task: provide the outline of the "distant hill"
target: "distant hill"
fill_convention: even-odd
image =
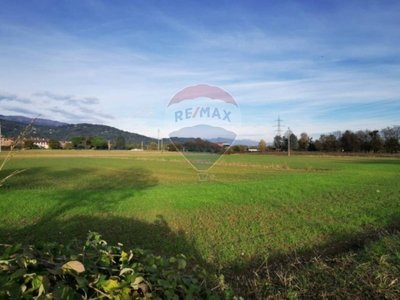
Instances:
[[[3,120],[10,121],[27,125],[28,124],[34,119],[22,116],[5,116],[0,114],[0,120]],[[69,125],[68,123],[61,122],[45,119],[39,118],[35,121],[35,125],[40,126],[56,127],[60,126]]]
[[[112,127],[104,125],[82,124],[71,124],[59,126],[39,126],[34,122],[31,133],[26,137],[33,137],[49,139],[52,138],[62,141],[69,141],[72,137],[77,136],[98,137],[115,142],[119,134],[120,135],[124,136],[127,144],[132,143],[139,143],[144,142],[144,144],[148,144],[156,139],[138,134],[125,131]],[[3,119],[1,122],[1,135],[8,137],[16,137],[23,131],[27,124],[11,121],[7,121]]]
[[[189,140],[193,140],[198,137],[204,140],[207,140],[214,143],[220,143],[218,142],[228,143],[234,145],[257,146],[259,142],[251,140],[245,139],[239,139],[235,140],[236,134],[223,128],[207,125],[197,125],[190,127],[186,127],[179,130],[171,133],[170,136],[173,141],[183,143]],[[235,141],[232,143],[233,139]]]
[[[62,141],[69,141],[72,137],[77,136],[98,137],[115,142],[119,134],[124,136],[127,144],[134,143],[138,144],[142,142],[147,145],[151,142],[157,142],[157,140],[146,136],[121,130],[110,126],[89,124],[84,123],[80,124],[71,124],[45,119],[38,118],[33,125],[32,131],[27,137],[33,137],[49,139],[52,138]],[[21,116],[5,116],[0,114],[1,128],[1,133],[3,136],[16,138],[32,120],[32,118]],[[235,140],[233,145],[242,145],[253,146],[258,145],[258,141],[246,140]],[[171,139],[175,142],[183,143],[187,141],[195,139],[190,137],[174,137]],[[217,138],[209,138],[208,140],[212,142],[231,142],[231,140],[219,137]],[[170,143],[169,139],[164,138],[162,143]]]
[[[233,142],[232,145],[237,145],[254,146],[258,146],[259,142],[247,139],[238,139]],[[174,142],[176,142],[182,144],[188,141],[190,141],[196,139],[195,137],[187,138],[173,137],[170,139]],[[209,139],[208,139],[210,142],[217,143],[221,142],[226,143],[231,143],[232,140],[226,139],[227,138],[223,138],[219,137],[221,138]],[[165,144],[165,140],[164,138],[164,142]],[[169,143],[169,141],[166,142]]]
[[[237,145],[254,146],[258,146],[259,142],[247,139],[237,139],[231,144],[233,145]],[[231,140],[223,137],[218,137],[220,138],[210,139],[208,140],[215,143],[221,142],[231,143]]]

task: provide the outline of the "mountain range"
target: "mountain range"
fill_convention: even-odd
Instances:
[[[46,119],[37,118],[34,123],[28,137],[49,139],[53,138],[60,141],[68,141],[75,136],[84,136],[99,137],[106,140],[115,141],[119,135],[124,136],[127,144],[140,143],[148,144],[151,142],[157,142],[157,139],[138,134],[125,131],[110,126],[84,123],[78,124],[72,124]],[[1,128],[1,135],[3,136],[16,138],[33,119],[23,116],[5,116],[0,114]],[[250,146],[258,145],[258,142],[250,140],[237,140],[233,143]],[[175,141],[184,142],[187,140],[191,140],[196,137],[191,138],[187,137],[183,138],[171,138]],[[228,142],[219,138],[215,139],[208,139],[212,142]],[[168,143],[170,139],[164,139],[164,143]]]
[[[66,125],[70,125],[70,124],[62,122],[45,119],[39,118],[37,118],[34,123],[37,126],[53,127],[57,127]],[[23,116],[5,116],[0,114],[0,119],[4,120],[23,124],[28,125],[34,119]]]
[[[28,137],[49,139],[53,138],[60,141],[70,141],[73,136],[84,136],[99,137],[105,140],[115,141],[119,135],[123,135],[127,144],[135,143],[140,144],[142,141],[145,145],[158,140],[142,135],[121,130],[110,126],[102,125],[88,124],[84,123],[80,124],[69,124],[51,120],[43,119],[37,119],[34,123],[31,131],[28,135]],[[3,136],[16,138],[33,119],[20,116],[6,116],[0,115],[1,127],[1,133]]]

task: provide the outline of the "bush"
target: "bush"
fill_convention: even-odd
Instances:
[[[94,232],[89,234],[81,254],[73,250],[77,243],[72,241],[69,245],[57,244],[47,244],[34,246],[10,245],[0,245],[0,299],[54,299],[90,299],[94,298],[115,299],[219,299],[215,292],[224,289],[223,279],[209,273],[197,265],[189,273],[187,269],[187,261],[184,255],[167,258],[155,255],[149,251],[136,249],[125,252],[120,244],[116,246],[108,246],[106,242],[100,239],[100,235]],[[209,285],[214,284],[214,289]]]

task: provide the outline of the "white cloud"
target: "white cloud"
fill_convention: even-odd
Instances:
[[[220,86],[231,94],[242,106],[243,127],[242,131],[245,136],[270,137],[274,132],[274,120],[280,115],[300,131],[314,132],[331,131],[336,121],[333,113],[338,106],[350,104],[376,103],[398,99],[400,92],[399,46],[398,5],[376,6],[369,3],[362,7],[355,7],[351,4],[335,7],[328,13],[310,4],[284,4],[272,8],[264,14],[237,3],[225,11],[213,10],[200,5],[198,9],[203,13],[196,17],[144,5],[140,14],[129,4],[124,12],[116,7],[101,3],[91,8],[101,22],[91,20],[94,16],[89,14],[82,27],[72,22],[64,25],[56,24],[46,17],[29,26],[21,20],[1,21],[0,78],[0,101],[2,112],[14,113],[21,103],[26,113],[40,110],[43,116],[70,123],[97,122],[123,129],[153,136],[162,125],[164,108],[172,96],[184,87],[201,83]],[[340,120],[345,128],[369,125],[383,127],[396,118],[389,113],[400,113],[393,105],[390,112],[381,111],[380,117],[368,118],[358,115],[356,120]]]

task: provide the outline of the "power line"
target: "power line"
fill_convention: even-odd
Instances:
[[[278,122],[278,124],[273,126],[273,127],[277,127],[277,130],[274,131],[276,131],[278,136],[281,136],[282,131],[281,127],[283,127],[286,125],[281,124],[281,121],[283,121],[282,118],[281,120],[279,115],[277,120],[274,121],[277,122]]]

